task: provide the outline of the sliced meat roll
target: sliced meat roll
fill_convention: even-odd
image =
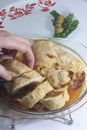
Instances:
[[[35,40],[32,46],[33,51],[35,58],[35,62],[36,60],[35,65],[35,69],[41,74],[45,76],[47,74],[48,70],[54,66],[59,66],[60,64],[60,60],[57,55],[53,47],[53,45],[51,41],[45,40]]]
[[[29,108],[31,108],[42,99],[46,96],[46,94],[53,90],[53,89],[49,83],[48,81],[45,81],[37,85],[36,86],[36,87],[33,91],[28,93],[28,94],[24,96],[20,99],[17,99],[21,104]]]
[[[9,84],[9,82],[5,84],[5,88],[7,91],[9,93],[13,95],[17,93],[19,90],[28,85],[33,84],[41,83],[45,78],[40,75],[37,71],[33,70],[32,71],[24,73],[20,76],[14,79],[13,78],[13,82],[12,80]]]
[[[84,68],[84,66],[83,62],[76,57],[77,56],[72,55],[66,51],[60,48],[60,46],[59,48],[57,44],[54,43],[56,42],[51,42],[52,45],[53,43],[53,48],[55,51],[57,55],[60,60],[60,64],[62,69],[66,69],[68,71],[78,72],[82,72]]]
[[[69,54],[70,53],[68,53],[64,51],[62,53],[57,56],[60,58],[61,64],[61,68],[67,70],[67,71],[71,71],[75,73],[80,72],[82,72],[84,68],[84,66],[83,62],[80,61],[82,60],[80,60],[74,56]]]
[[[70,74],[68,73],[72,72],[74,77],[74,75],[78,75],[79,72],[80,76],[82,74],[84,69],[84,65],[82,61],[78,58],[65,51],[59,47],[56,43],[48,40],[35,40],[32,46],[33,51],[35,56],[36,61],[35,65],[35,69],[41,74],[45,76],[46,78],[54,88],[56,88],[60,87],[65,84],[65,85],[71,80],[72,80],[73,77],[70,77]]]
[[[34,42],[32,46],[33,51],[35,55],[36,63],[35,62],[35,67],[39,72],[43,74],[43,72],[46,76],[46,73],[49,69],[55,67],[53,68],[57,68],[60,69],[58,68],[65,69],[67,71],[72,71],[76,73],[77,72],[82,72],[84,68],[84,66],[83,62],[76,57],[65,51],[59,47],[58,46],[56,43],[48,40],[38,40],[34,41]]]
[[[29,68],[29,67],[17,60],[12,59],[10,60],[6,60],[2,62],[2,64],[10,74],[14,77],[18,76],[24,73],[25,72],[33,70]]]
[[[46,76],[46,77],[52,86],[57,89],[58,88],[62,85],[63,87],[65,85],[71,80],[68,72],[64,70],[51,70],[53,71],[49,71]]]
[[[52,94],[48,94],[48,96],[43,99],[42,102],[47,109],[50,110],[56,110],[62,108],[66,103],[69,99],[69,95],[66,87],[66,90],[65,87],[62,91],[62,89],[59,89],[59,91],[54,91],[50,93]]]

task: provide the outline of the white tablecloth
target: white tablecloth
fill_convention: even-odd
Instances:
[[[84,106],[77,111],[73,113],[72,112],[72,117],[74,121],[73,125],[69,126],[65,125],[55,121],[49,120],[41,120],[25,122],[21,123],[18,126],[17,124],[16,130],[41,130],[39,129],[44,130],[59,130],[57,129],[62,130],[86,130],[87,124],[87,104],[84,105]],[[79,19],[80,23],[80,29],[79,33],[75,36],[73,40],[78,41],[81,43],[83,43],[86,47],[87,45],[87,13],[86,15],[87,11],[87,0],[56,0],[54,1],[59,1],[69,9],[70,11],[74,13],[77,19]],[[0,8],[4,7],[6,5],[10,2],[17,1],[15,0],[0,0]],[[0,122],[3,123],[8,121],[6,120],[2,120],[0,117]],[[4,127],[4,129],[8,130],[9,128]],[[1,130],[2,130],[1,126],[0,129]],[[3,2],[4,1],[6,2]]]

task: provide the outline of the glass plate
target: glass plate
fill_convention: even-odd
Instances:
[[[66,115],[78,109],[82,106],[87,102],[86,98],[87,98],[86,96],[87,92],[87,67],[86,60],[87,62],[87,57],[85,56],[86,54],[87,49],[83,47],[80,43],[71,41],[69,40],[62,39],[56,38],[38,38],[40,39],[45,39],[53,41],[57,43],[59,47],[65,50],[71,54],[75,56],[81,60],[83,62],[84,66],[84,70],[86,74],[86,78],[84,86],[82,91],[76,100],[70,105],[60,109],[54,111],[40,112],[34,112],[23,110],[14,106],[13,104],[8,104],[7,102],[7,105],[11,107],[13,109],[22,113],[35,115],[39,116],[37,115],[48,115],[57,113],[58,116],[60,116],[63,111],[63,115]],[[1,101],[3,101],[5,104],[5,101],[1,98],[0,97]],[[33,40],[37,39],[37,38],[33,38],[35,39],[31,39]]]

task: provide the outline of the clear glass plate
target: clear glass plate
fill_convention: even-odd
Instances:
[[[42,112],[41,113],[35,112],[34,113],[30,112],[28,113],[37,114],[48,114],[59,113],[59,116],[61,112],[64,112],[64,114],[69,114],[67,113],[72,112],[78,109],[82,106],[87,102],[86,100],[87,88],[87,65],[86,60],[87,62],[86,53],[87,49],[83,47],[80,43],[71,41],[72,40],[68,40],[56,38],[38,38],[40,39],[46,39],[51,40],[57,43],[59,47],[63,49],[76,57],[81,60],[84,64],[84,70],[86,74],[86,77],[84,86],[82,91],[78,97],[72,104],[68,106],[54,111]],[[31,39],[33,40],[38,39],[36,38]],[[23,111],[23,112],[27,113],[24,111]]]
[[[67,51],[71,54],[79,58],[84,64],[84,70],[86,74],[86,80],[82,91],[78,97],[72,104],[68,106],[54,111],[40,112],[32,112],[24,110],[21,109],[16,107],[13,105],[6,103],[5,102],[0,96],[0,100],[1,102],[0,105],[0,116],[4,121],[6,120],[10,121],[7,123],[9,124],[7,125],[11,127],[11,130],[13,130],[17,124],[24,122],[29,122],[29,121],[38,119],[43,120],[48,120],[50,119],[54,121],[60,122],[64,124],[71,125],[73,123],[73,119],[72,118],[71,113],[79,109],[84,105],[87,103],[87,65],[86,63],[87,59],[86,55],[87,51],[87,48],[84,48],[80,43],[71,41],[69,40],[54,38],[41,38],[41,37],[38,39],[44,39],[51,40],[57,43],[59,47]],[[34,38],[30,40],[32,41],[38,38]]]
[[[24,110],[18,108],[13,105],[9,104],[11,105],[7,105],[9,106],[13,109],[22,113],[36,115],[47,115],[57,113],[59,115],[61,115],[61,111],[62,113],[63,111],[64,115],[69,113],[70,111],[70,113],[78,109],[82,106],[87,102],[86,100],[87,88],[87,66],[86,61],[87,59],[85,55],[86,55],[86,53],[87,49],[83,47],[80,43],[76,42],[76,43],[72,41],[63,39],[54,38],[50,39],[52,38],[39,38],[40,39],[46,39],[51,40],[57,43],[59,47],[65,50],[71,54],[75,56],[81,60],[84,64],[84,70],[86,74],[86,78],[85,83],[83,89],[81,93],[78,97],[72,104],[68,106],[54,111],[40,112],[32,112]],[[32,41],[36,39],[38,38],[35,38],[33,39],[32,40]],[[2,99],[1,99],[2,101],[4,100]]]

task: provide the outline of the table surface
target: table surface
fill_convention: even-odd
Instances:
[[[84,105],[84,106],[77,111],[73,113],[72,112],[72,117],[74,121],[75,122],[71,125],[70,126],[62,124],[58,122],[50,120],[45,120],[31,121],[28,123],[29,122],[25,123],[24,123],[17,125],[17,126],[16,130],[39,130],[37,129],[45,130],[43,129],[48,130],[55,130],[53,129],[58,130],[58,129],[63,130],[75,130],[80,129],[78,130],[83,130],[87,129],[86,126],[87,128],[87,104]],[[59,1],[64,5],[72,12],[74,13],[77,19],[79,19],[80,23],[80,31],[74,38],[75,41],[80,41],[78,42],[85,44],[83,45],[87,46],[87,19],[86,15],[87,11],[87,0],[56,0],[54,1]],[[18,0],[7,0],[4,2],[3,2],[4,0],[0,0],[0,8],[5,7],[3,6],[7,5],[10,1],[13,2]],[[2,130],[1,128],[0,130]]]

